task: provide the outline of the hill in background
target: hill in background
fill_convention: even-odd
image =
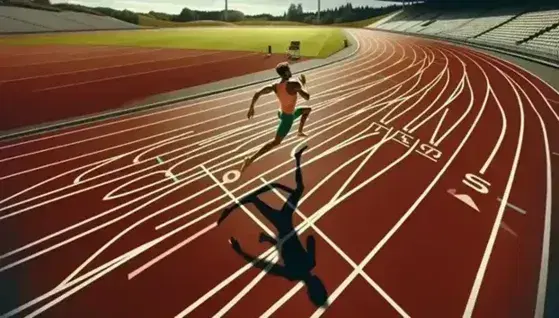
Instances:
[[[71,11],[110,16],[120,20],[139,25],[158,27],[171,27],[194,25],[224,25],[228,22],[243,25],[267,24],[272,25],[297,24],[310,24],[325,25],[338,24],[351,25],[352,22],[365,20],[390,13],[402,8],[394,5],[380,8],[364,6],[353,7],[350,3],[333,9],[321,11],[320,21],[316,12],[304,12],[301,4],[290,4],[282,16],[275,16],[268,14],[263,14],[250,16],[236,10],[228,10],[226,20],[224,10],[218,11],[204,11],[192,10],[185,7],[179,14],[170,14],[152,11],[145,13],[140,13],[127,10],[117,10],[106,7],[89,7],[77,4],[65,3],[51,4],[49,0],[0,0],[0,4],[24,7],[43,10],[56,11]],[[191,22],[186,25],[182,22]]]

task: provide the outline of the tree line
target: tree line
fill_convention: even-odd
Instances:
[[[398,4],[379,8],[375,8],[366,6],[359,6],[355,7],[350,3],[337,7],[333,9],[321,10],[320,19],[318,17],[317,12],[305,12],[301,3],[296,4],[291,3],[283,15],[275,16],[270,14],[246,15],[242,12],[235,10],[228,10],[226,19],[224,10],[216,11],[204,11],[194,10],[184,7],[179,14],[173,14],[151,11],[145,15],[161,20],[177,22],[187,22],[203,20],[218,20],[232,22],[238,22],[246,20],[287,21],[301,22],[312,24],[326,24],[350,22],[358,21],[385,14],[392,12],[401,8]],[[0,0],[0,3],[22,6],[33,7],[38,9],[60,11],[62,10],[82,12],[101,15],[107,15],[134,24],[139,24],[139,17],[142,13],[138,13],[128,10],[117,10],[105,7],[91,7],[75,4],[65,3],[51,4],[49,0]]]
[[[185,8],[177,15],[168,14],[159,12],[150,11],[148,15],[157,19],[178,22],[188,22],[202,20],[226,20],[229,22],[237,22],[245,20],[286,21],[290,21],[317,24],[328,24],[358,21],[393,12],[401,8],[400,4],[377,8],[365,6],[359,6],[355,7],[350,3],[331,9],[325,10],[321,10],[320,21],[316,12],[305,12],[301,3],[296,4],[291,3],[285,13],[280,16],[275,16],[270,14],[246,15],[242,12],[234,10],[228,10],[227,19],[225,19],[224,10],[218,11],[201,11]]]
[[[284,14],[283,18],[286,20],[300,22],[316,24],[328,24],[350,22],[365,20],[373,17],[390,13],[400,9],[401,5],[393,5],[379,8],[364,6],[357,6],[355,7],[350,3],[337,7],[333,9],[321,10],[319,20],[318,17],[317,12],[304,12],[303,9],[302,4],[294,4],[292,3]]]

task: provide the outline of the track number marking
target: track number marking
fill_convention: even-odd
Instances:
[[[412,143],[415,139],[416,138],[412,136],[405,133],[401,131],[397,131],[394,135],[393,140],[394,140],[398,142],[407,147],[410,147]]]
[[[419,148],[420,149],[415,150],[420,154],[436,162],[440,159],[442,155],[441,151],[428,144],[421,144]]]
[[[483,194],[487,194],[489,192],[489,188],[488,188],[491,184],[487,181],[476,175],[468,173],[462,181],[465,184],[474,190],[478,192]]]

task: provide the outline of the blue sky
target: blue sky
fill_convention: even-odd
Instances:
[[[192,9],[212,11],[210,10],[220,10],[224,8],[225,0],[51,0],[52,3],[62,3],[69,2],[94,7],[98,6],[109,7],[120,10],[127,9],[138,12],[145,12],[154,11],[178,14],[184,7],[188,7]],[[280,15],[287,10],[289,3],[301,3],[304,11],[317,11],[317,0],[247,0],[229,0],[228,5],[229,9],[238,10],[246,14],[252,15],[262,13],[269,13],[275,15]],[[352,1],[340,0],[321,0],[321,9],[332,8],[350,2],[355,6],[360,6],[364,5],[373,6],[385,6],[391,4],[386,2],[371,0],[356,0]]]

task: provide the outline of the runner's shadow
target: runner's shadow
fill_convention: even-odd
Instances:
[[[301,281],[306,285],[308,297],[318,307],[323,307],[327,305],[328,294],[323,283],[312,271],[316,265],[315,253],[316,249],[315,238],[311,235],[306,238],[306,251],[293,227],[293,214],[304,191],[304,187],[300,162],[302,153],[307,147],[305,146],[295,154],[297,168],[296,173],[296,188],[294,189],[278,183],[271,183],[264,186],[239,200],[239,202],[224,210],[218,221],[219,225],[234,210],[248,203],[252,203],[266,219],[274,225],[278,232],[277,239],[261,232],[259,239],[260,243],[266,242],[275,246],[281,258],[283,265],[254,256],[243,250],[239,242],[233,236],[230,240],[233,249],[248,262],[252,263],[256,267],[266,271],[270,274],[286,278],[291,281]],[[274,209],[261,200],[258,196],[271,190],[277,191],[278,189],[286,192],[290,195],[283,206],[279,209]]]

